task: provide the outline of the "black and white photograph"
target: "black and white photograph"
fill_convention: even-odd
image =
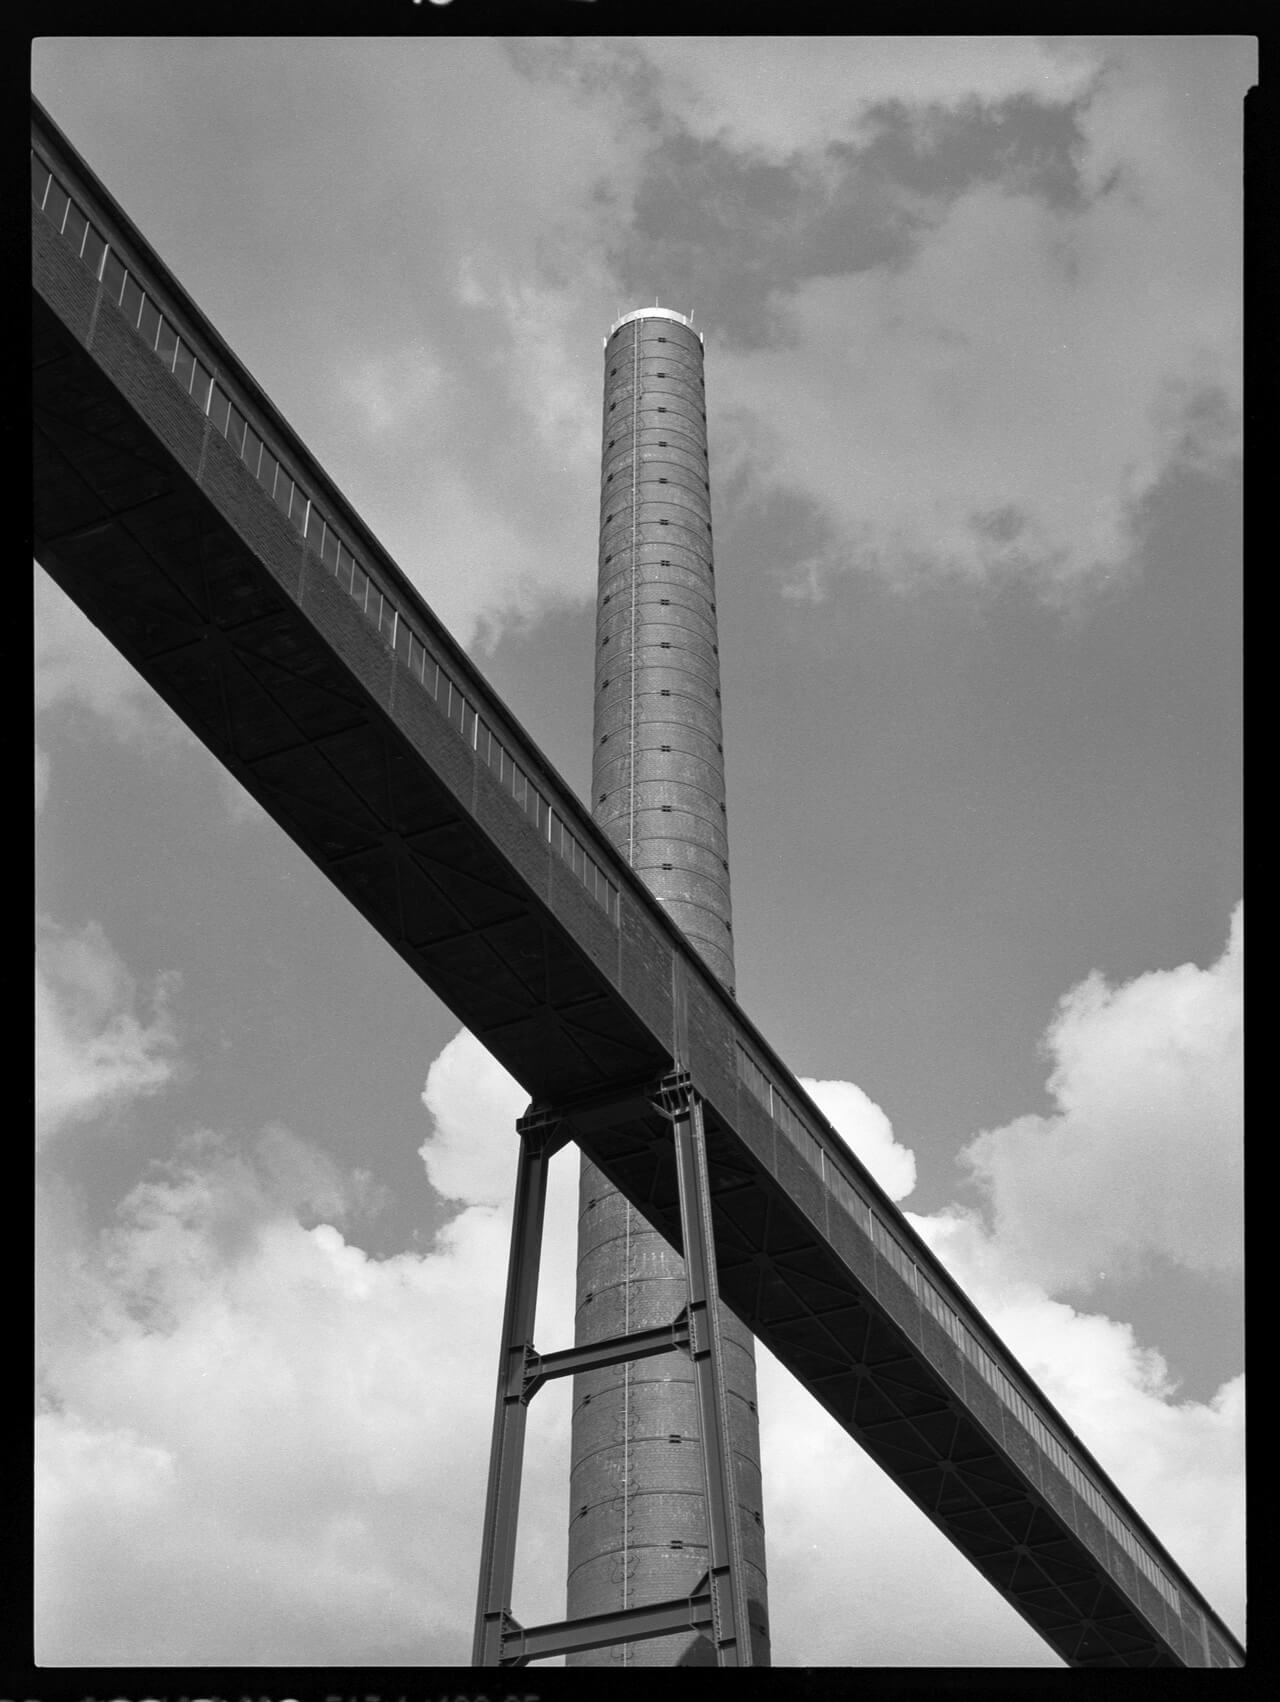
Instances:
[[[36,1407],[33,1666],[42,1669],[351,1669],[622,1667],[920,1668],[1237,1667],[1245,1664],[1242,677],[1245,157],[1259,46],[1250,35],[607,35],[581,3],[571,36],[418,33],[343,35],[46,35],[31,43],[36,755]]]

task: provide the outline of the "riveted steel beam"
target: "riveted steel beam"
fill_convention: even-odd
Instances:
[[[657,1102],[671,1119],[675,1145],[694,1378],[699,1417],[707,1507],[713,1635],[718,1665],[754,1666],[749,1626],[741,1538],[736,1514],[727,1381],[722,1345],[711,1211],[711,1198],[702,1106],[685,1071],[664,1079]]]
[[[546,1380],[658,1355],[689,1346],[690,1332],[686,1309],[669,1324],[614,1337],[595,1343],[542,1355],[531,1352],[526,1359],[525,1400],[530,1400]]]
[[[505,1616],[499,1665],[508,1666],[523,1665],[537,1659],[663,1636],[684,1630],[706,1630],[713,1625],[712,1597],[704,1579],[695,1592],[686,1598],[525,1628],[509,1616]]]
[[[517,1523],[527,1408],[525,1373],[536,1308],[538,1274],[550,1158],[568,1137],[561,1120],[533,1108],[519,1123],[520,1145],[487,1492],[473,1656],[474,1665],[496,1665],[501,1652],[504,1620],[509,1613],[514,1571]]]

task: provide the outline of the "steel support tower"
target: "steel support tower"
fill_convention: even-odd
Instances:
[[[605,345],[592,793],[594,818],[731,992],[734,968],[702,337],[682,315],[655,307],[627,314],[612,326]],[[570,1496],[568,1603],[571,1617],[667,1599],[706,1558],[707,1524],[693,1365],[687,1355],[675,1352],[575,1378]],[[576,1339],[580,1344],[665,1323],[684,1304],[685,1274],[680,1258],[585,1156],[581,1164]],[[759,1438],[753,1335],[726,1310],[721,1312],[736,1493],[756,1665],[768,1662],[768,1642]],[[713,1660],[705,1635],[687,1634],[578,1654],[569,1664],[686,1665]]]

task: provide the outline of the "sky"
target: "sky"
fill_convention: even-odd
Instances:
[[[32,89],[580,797],[589,791],[602,339],[617,316],[660,298],[704,332],[739,1000],[1230,1627],[1244,1635],[1240,753],[1242,100],[1256,73],[1251,38],[47,38],[33,44]],[[456,1666],[468,1663],[521,1092],[37,568],[37,1295],[39,1328],[36,1659],[47,1666]],[[1059,1660],[763,1349],[760,1400],[773,1651],[777,1666],[1040,1666]],[[563,1614],[569,1389],[555,1385],[532,1405],[514,1611],[527,1624]],[[571,1340],[576,1174],[567,1156],[554,1167],[537,1341],[544,1352]]]

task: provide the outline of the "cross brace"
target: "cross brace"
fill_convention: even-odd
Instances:
[[[719,1319],[710,1190],[702,1107],[687,1071],[673,1071],[658,1082],[647,1098],[670,1124],[675,1149],[688,1303],[670,1324],[548,1354],[537,1354],[532,1341],[549,1160],[571,1137],[568,1113],[533,1109],[517,1124],[521,1139],[490,1462],[472,1665],[519,1666],[533,1660],[696,1629],[709,1631],[719,1666],[753,1665],[748,1623],[744,1568],[736,1512],[725,1371]],[[552,1378],[667,1352],[675,1347],[688,1352],[693,1362],[707,1505],[709,1566],[687,1597],[526,1629],[511,1613],[519,1497],[528,1402]]]
[[[501,1666],[526,1665],[532,1660],[680,1632],[711,1629],[714,1622],[709,1576],[705,1573],[690,1597],[526,1628],[508,1614],[503,1614]]]

